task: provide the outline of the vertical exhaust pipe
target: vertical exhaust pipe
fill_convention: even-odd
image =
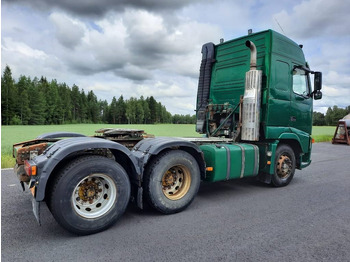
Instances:
[[[248,40],[249,41],[246,41],[245,45],[250,49],[251,53],[250,66],[250,70],[256,70],[257,52],[257,51],[256,47],[254,43]]]
[[[246,41],[245,45],[250,49],[251,53],[250,66],[250,71],[246,72],[245,83],[245,90],[243,100],[242,118],[242,122],[241,139],[247,141],[259,141],[260,116],[260,112],[262,79],[262,71],[257,69],[257,51],[256,47],[254,43],[250,41]]]

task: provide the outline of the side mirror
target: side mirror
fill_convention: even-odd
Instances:
[[[320,90],[316,90],[316,92],[315,90],[313,94],[314,96],[314,100],[318,100],[322,98],[322,92]]]
[[[317,91],[321,90],[322,86],[322,72],[314,72],[314,91],[316,93],[315,91]]]

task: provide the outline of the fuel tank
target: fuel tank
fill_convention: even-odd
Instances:
[[[218,181],[240,178],[257,175],[259,171],[259,148],[255,145],[251,144],[239,143],[234,144],[211,144],[199,146],[204,154],[207,169],[205,181],[213,182]]]

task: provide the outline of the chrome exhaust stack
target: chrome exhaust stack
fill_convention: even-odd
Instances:
[[[245,87],[245,91],[243,99],[242,120],[242,124],[241,139],[247,141],[259,141],[260,114],[261,95],[262,79],[262,70],[257,70],[257,51],[256,47],[254,43],[250,41],[246,41],[246,46],[250,49],[251,53],[250,66],[250,71],[246,72]]]
[[[256,47],[254,43],[248,40],[249,41],[246,41],[245,45],[249,48],[250,48],[251,53],[250,64],[250,70],[256,70],[257,53],[257,51]]]

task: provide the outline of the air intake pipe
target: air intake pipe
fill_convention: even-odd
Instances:
[[[250,49],[251,53],[250,66],[250,70],[256,70],[257,52],[257,51],[256,47],[254,43],[248,40],[249,41],[246,41],[245,45]]]

